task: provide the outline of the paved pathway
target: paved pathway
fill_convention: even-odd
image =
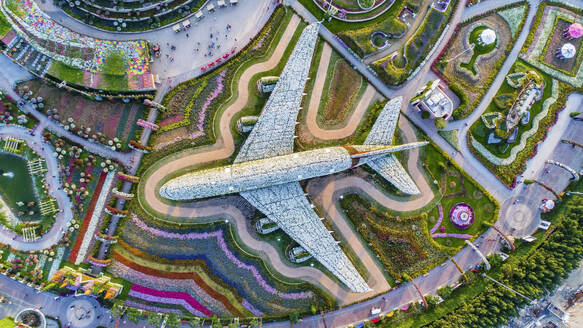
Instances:
[[[28,130],[19,126],[0,126],[0,138],[12,137],[24,140],[30,148],[31,148],[46,161],[47,171],[44,176],[49,187],[49,194],[56,199],[60,212],[56,213],[55,223],[48,232],[35,241],[25,242],[22,236],[18,236],[15,232],[0,226],[0,243],[10,245],[12,248],[23,251],[34,251],[48,248],[58,243],[63,236],[65,232],[63,228],[73,217],[71,201],[62,189],[59,168],[59,164],[56,158],[53,154],[54,150],[50,144],[44,142],[40,134],[32,136]]]
[[[77,32],[98,38],[106,39],[125,40],[144,39],[161,46],[162,56],[154,60],[152,70],[155,74],[159,74],[160,79],[175,85],[180,82],[201,75],[200,67],[214,61],[232,48],[243,49],[250,39],[254,37],[270,17],[275,7],[273,0],[241,0],[237,6],[228,6],[224,8],[217,8],[213,14],[203,8],[204,18],[199,22],[193,17],[189,18],[193,26],[188,30],[177,33],[172,30],[173,24],[153,31],[134,33],[120,33],[100,30],[73,19],[53,4],[53,0],[41,1],[36,0],[41,9],[57,22]],[[211,49],[213,56],[205,56],[211,41],[210,36],[212,32],[214,45],[220,45],[220,49]],[[227,23],[232,26],[231,31],[226,33]],[[169,49],[173,44],[176,50]],[[247,22],[255,22],[248,25]],[[174,56],[175,60],[169,58]],[[199,51],[195,51],[198,47]]]
[[[91,322],[87,325],[71,325],[71,328],[84,328],[89,327],[93,328],[99,326],[112,327],[113,323],[110,315],[110,311],[100,306],[96,300],[87,296],[71,297],[58,297],[54,293],[44,292],[38,293],[35,289],[22,284],[3,275],[0,275],[0,295],[7,298],[7,302],[0,306],[0,317],[10,316],[14,317],[17,313],[26,308],[37,308],[46,315],[59,319],[62,326],[68,324],[67,315],[69,306],[74,302],[85,301],[91,303],[93,314]]]

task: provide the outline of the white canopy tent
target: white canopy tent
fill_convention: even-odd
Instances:
[[[561,48],[561,55],[565,58],[569,59],[574,57],[577,51],[574,45],[570,43],[565,43]]]
[[[213,11],[215,8],[214,4],[210,3],[206,6],[206,7],[208,11]]]
[[[218,6],[221,7],[225,7],[226,5],[224,0],[218,0],[217,3]]]
[[[482,44],[487,45],[489,45],[495,42],[496,40],[496,34],[494,30],[488,28],[481,32],[480,36],[480,40]]]

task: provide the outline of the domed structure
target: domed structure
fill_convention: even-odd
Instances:
[[[567,27],[564,31],[563,36],[567,39],[569,40],[577,38],[583,36],[583,26],[579,23],[574,23]]]
[[[495,42],[496,40],[496,35],[495,31],[489,28],[487,28],[481,32],[479,38],[479,42],[484,45],[489,45]]]
[[[575,57],[577,51],[574,45],[570,43],[565,43],[561,48],[557,50],[557,57],[560,59],[569,59]]]
[[[458,203],[451,208],[449,213],[450,221],[455,227],[462,230],[470,227],[474,221],[474,212],[472,207],[468,204],[461,202],[463,203]]]

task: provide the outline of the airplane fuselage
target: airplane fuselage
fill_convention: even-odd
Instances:
[[[346,170],[366,162],[363,158],[373,155],[381,155],[401,147],[381,146],[337,146],[300,152],[263,159],[239,163],[216,168],[206,169],[186,174],[166,182],[160,189],[160,196],[174,200],[182,200],[206,198],[247,191],[332,174]]]
[[[323,148],[239,163],[192,172],[170,180],[160,188],[160,195],[165,198],[175,200],[184,200],[205,198],[246,191],[333,174],[367,163],[371,159],[398,151],[419,147],[426,144],[426,142],[415,142],[399,146],[371,145],[341,146]]]
[[[193,172],[168,181],[160,190],[161,195],[166,198],[178,200],[205,198],[240,192],[322,176],[339,172],[350,168],[353,164],[353,160],[348,150],[343,147],[330,147],[321,149],[312,150],[235,164]]]

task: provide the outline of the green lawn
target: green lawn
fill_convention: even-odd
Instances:
[[[83,72],[79,69],[65,64],[59,61],[53,61],[47,73],[61,80],[63,80],[69,83],[77,84],[81,85],[83,82]]]
[[[426,167],[430,172],[438,181],[442,195],[441,204],[443,208],[443,220],[441,225],[446,227],[445,233],[455,233],[470,234],[475,238],[486,230],[487,226],[482,223],[491,223],[496,221],[498,212],[498,205],[488,197],[487,192],[471,179],[469,175],[451,162],[451,159],[447,157],[433,145],[426,147],[426,156],[424,160]],[[450,221],[448,215],[451,208],[456,204],[461,202],[465,202],[473,208],[475,217],[474,223],[466,230],[457,229]],[[458,248],[464,245],[464,240],[455,238],[435,238],[435,241],[446,246]],[[429,229],[431,229],[439,216],[437,207],[433,207],[428,213],[429,223]],[[439,229],[435,232],[440,232]]]

